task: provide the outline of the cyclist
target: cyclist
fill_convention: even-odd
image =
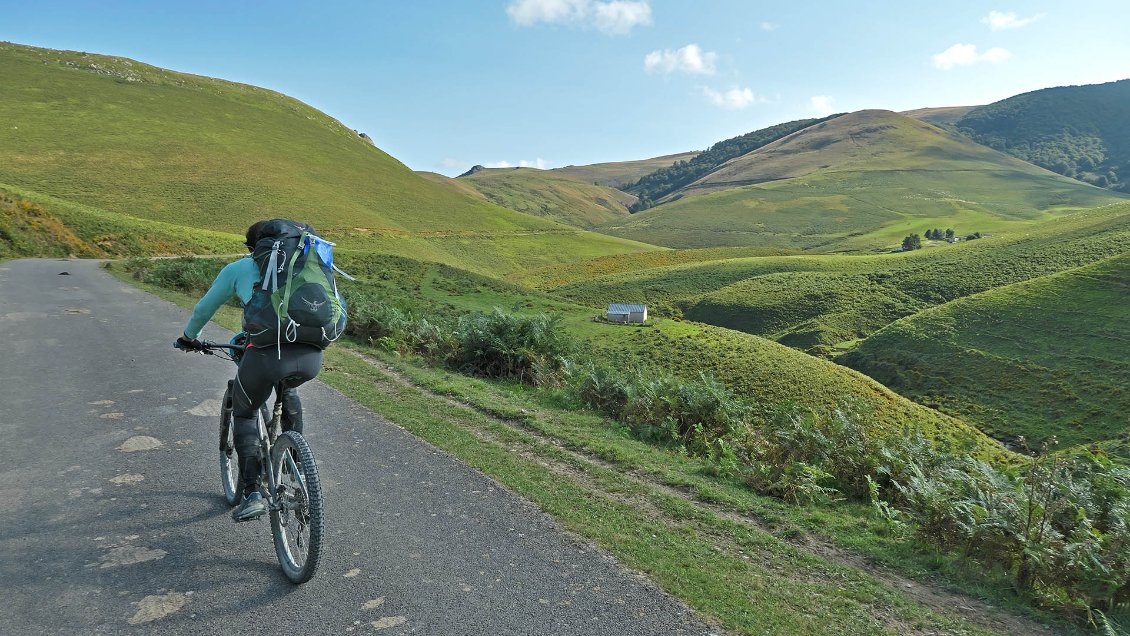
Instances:
[[[238,522],[258,518],[268,510],[259,489],[260,453],[256,413],[277,385],[282,387],[282,429],[302,433],[302,408],[296,387],[316,377],[322,367],[322,350],[311,344],[282,342],[278,347],[263,348],[247,347],[240,358],[232,394],[233,432],[234,444],[238,457],[242,497],[231,517]],[[197,339],[202,329],[223,304],[236,296],[244,306],[251,300],[254,286],[262,278],[257,264],[249,255],[225,266],[195,308],[178,342],[183,351],[198,350],[202,346]],[[266,220],[250,225],[245,236],[247,249],[252,252]]]

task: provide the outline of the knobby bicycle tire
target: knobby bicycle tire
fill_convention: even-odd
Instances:
[[[294,430],[281,433],[271,451],[271,461],[277,476],[281,475],[286,466],[284,454],[293,451],[293,457],[305,484],[305,515],[309,532],[304,562],[298,563],[295,559],[288,542],[291,530],[298,521],[296,515],[287,513],[276,507],[270,514],[276,554],[284,573],[291,582],[298,584],[305,583],[313,577],[317,569],[324,533],[324,512],[322,494],[317,468],[312,452],[304,438]],[[284,515],[287,522],[284,526]]]
[[[231,390],[232,384],[229,380],[228,388],[221,404],[219,434],[219,463],[224,500],[230,506],[234,506],[240,501],[240,479],[238,462],[234,447],[234,435],[231,402]]]

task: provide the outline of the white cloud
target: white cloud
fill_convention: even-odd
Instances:
[[[661,72],[665,74],[680,72],[695,75],[712,75],[716,72],[715,65],[717,58],[717,53],[708,51],[704,52],[697,44],[690,44],[681,48],[673,50],[656,50],[646,55],[644,61],[644,67],[647,72]]]
[[[1011,57],[1011,53],[1007,50],[999,47],[991,48],[983,53],[978,52],[976,45],[958,43],[938,54],[931,56],[934,66],[942,70],[950,70],[957,66],[965,66],[980,62],[999,63]]]
[[[594,13],[594,21],[597,29],[607,34],[620,35],[629,33],[636,26],[648,25],[652,24],[650,2],[642,1],[613,0],[609,2],[594,2],[592,6]]]
[[[531,26],[540,22],[566,24],[593,27],[602,32],[611,35],[625,35],[637,26],[650,25],[652,21],[652,14],[649,0],[512,0],[505,10],[512,22],[520,26]]]
[[[810,97],[810,104],[811,110],[821,117],[830,115],[836,112],[835,105],[835,100],[831,96],[823,95],[819,95]]]
[[[506,7],[507,14],[514,23],[523,26],[529,26],[541,22],[554,23],[579,21],[584,18],[588,10],[589,0],[516,0]]]
[[[529,167],[543,170],[549,168],[549,163],[540,157],[534,160],[519,160],[516,164],[505,160],[494,162],[489,162],[482,165],[487,168],[501,168],[524,167]]]
[[[708,87],[701,87],[702,93],[716,106],[729,110],[738,110],[743,109],[753,104],[766,101],[765,99],[754,94],[750,88],[744,88],[736,87],[724,92],[717,91]]]
[[[991,30],[996,31],[1021,28],[1044,17],[1045,14],[1041,13],[1025,18],[1018,18],[1014,12],[1007,12],[991,11],[981,22],[990,26]]]
[[[767,21],[762,21],[759,26],[762,30],[767,31],[772,31],[776,30],[780,28],[780,24]]]

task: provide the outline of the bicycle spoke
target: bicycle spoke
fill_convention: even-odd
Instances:
[[[321,503],[321,493],[316,464],[304,439],[297,432],[287,432],[280,435],[280,445],[273,449],[277,490],[272,519],[277,554],[285,572],[293,582],[302,583],[308,580],[316,570],[321,549],[324,524]]]

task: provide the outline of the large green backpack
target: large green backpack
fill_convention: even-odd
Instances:
[[[267,221],[262,228],[252,251],[252,257],[258,266],[260,275],[251,299],[244,308],[243,329],[248,334],[251,345],[255,347],[279,346],[284,343],[305,343],[324,349],[342,335],[346,324],[346,306],[337,289],[334,272],[344,273],[333,264],[332,243],[318,237],[309,225],[281,219]]]

